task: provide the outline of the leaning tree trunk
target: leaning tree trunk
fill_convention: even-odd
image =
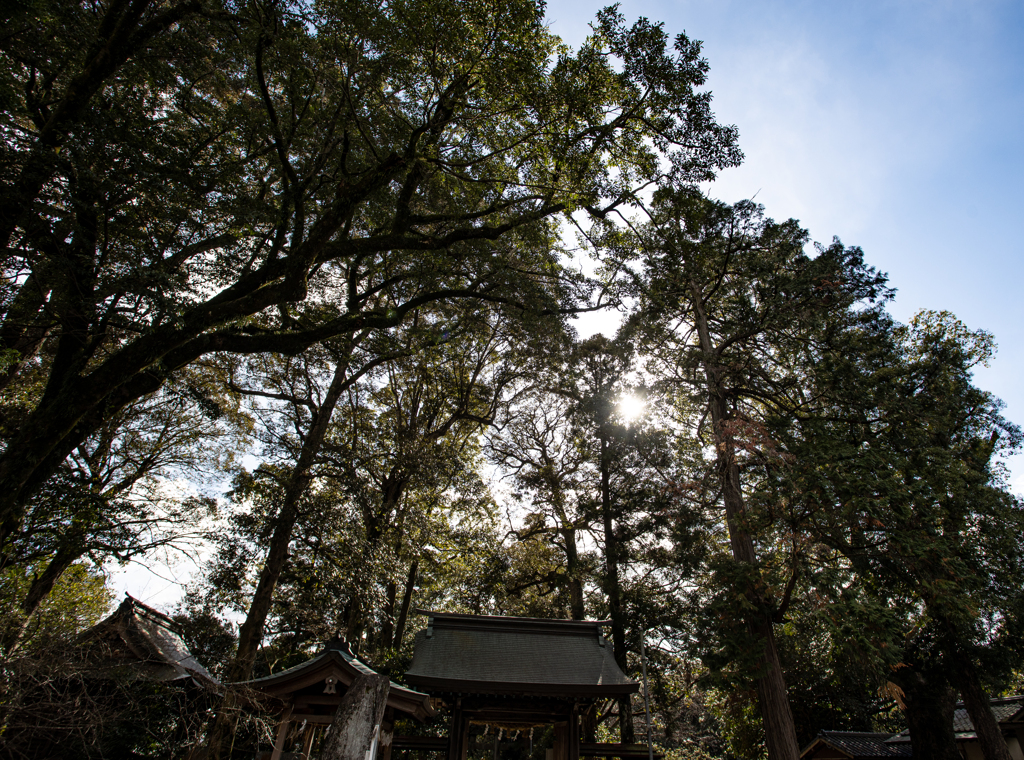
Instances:
[[[241,682],[250,678],[278,581],[287,561],[293,530],[299,516],[299,504],[312,477],[311,469],[319,453],[335,408],[341,394],[356,378],[347,376],[348,361],[340,361],[324,399],[312,420],[298,459],[286,487],[282,507],[278,514],[265,561],[245,620],[240,627],[236,653],[224,677],[225,683]],[[214,760],[227,756],[237,707],[235,694],[229,689],[213,720],[207,739],[208,755]]]
[[[991,709],[989,700],[979,680],[977,671],[972,660],[963,652],[951,652],[952,669],[954,680],[961,693],[965,707],[970,717],[980,744],[985,760],[1012,760],[1007,744]]]
[[[3,640],[0,645],[7,654],[11,654],[19,645],[32,616],[52,590],[56,582],[75,561],[85,554],[85,550],[79,542],[63,542],[41,573],[34,577],[21,604],[21,614],[14,619],[3,635]]]
[[[412,561],[409,569],[399,613],[391,646],[397,650],[401,648],[410,609],[418,571],[418,557]]]
[[[365,760],[375,738],[382,739],[380,735],[390,683],[387,676],[379,675],[360,674],[350,685],[338,708],[330,728],[325,747],[321,753],[322,760]]]
[[[347,377],[347,362],[338,362],[330,387],[312,420],[293,471],[286,485],[282,506],[278,514],[268,551],[247,616],[239,630],[239,640],[235,657],[225,677],[228,682],[245,680],[250,677],[257,651],[262,641],[264,629],[278,581],[287,561],[293,530],[299,516],[299,505],[312,478],[312,467],[320,451],[333,413],[341,394],[350,383]]]
[[[746,511],[734,441],[727,430],[728,402],[724,389],[724,373],[713,346],[701,292],[695,283],[690,283],[696,325],[702,354],[702,365],[708,384],[708,403],[727,523],[733,557],[739,563],[756,568],[757,558],[752,538],[745,525]],[[747,614],[747,628],[759,647],[758,660],[759,676],[755,679],[760,710],[764,726],[769,760],[799,760],[799,750],[793,717],[775,639],[773,622],[767,610],[766,600],[756,588],[747,588],[742,590],[755,611]]]

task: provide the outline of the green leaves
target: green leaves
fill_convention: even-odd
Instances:
[[[21,409],[24,420],[0,461],[4,530],[10,535],[32,490],[104,417],[159,387],[170,374],[211,353],[300,352],[323,340],[394,328],[429,304],[503,303],[537,314],[571,312],[587,295],[587,287],[561,271],[552,216],[581,209],[598,216],[635,201],[635,190],[659,178],[664,156],[692,183],[738,160],[734,131],[716,125],[698,88],[706,67],[688,42],[669,53],[663,32],[643,21],[627,31],[615,13],[602,15],[599,33],[577,53],[560,46],[542,24],[543,5],[527,0],[407,0],[400,2],[288,2],[252,5],[158,5],[30,6],[31,21],[11,26],[0,91],[21,94],[5,117],[4,204],[8,249],[0,351],[17,351],[7,382],[46,387]]]

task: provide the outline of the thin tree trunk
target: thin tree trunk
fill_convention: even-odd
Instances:
[[[338,399],[354,378],[347,378],[348,361],[338,361],[332,381],[319,408],[313,416],[298,459],[286,487],[282,506],[277,518],[265,561],[245,620],[239,630],[239,639],[235,655],[224,677],[226,683],[240,682],[250,678],[278,581],[287,561],[292,534],[299,515],[299,503],[311,479],[311,468],[320,450]],[[233,730],[232,719],[235,709],[233,693],[229,691],[211,726],[207,741],[210,757],[216,760],[227,755]]]
[[[401,647],[408,616],[411,606],[412,597],[417,576],[418,568],[418,557],[412,561],[409,569],[400,610],[392,643],[392,647],[397,650]]]
[[[585,612],[582,581],[579,575],[579,567],[578,550],[575,537],[576,532],[574,528],[560,530],[560,532],[565,543],[566,563],[566,570],[568,578],[568,588],[570,600],[570,613],[573,620],[585,620]]]
[[[375,548],[380,544],[388,527],[387,522],[396,511],[408,485],[409,479],[403,476],[388,479],[382,487],[382,506],[377,514],[367,513],[363,516],[366,521],[366,540],[362,550],[361,565],[368,567]],[[346,637],[354,654],[359,653],[366,624],[366,613],[362,597],[358,592],[350,597],[345,617],[346,625]]]
[[[553,464],[545,456],[544,478],[550,490],[553,515],[557,522],[557,530],[563,541],[566,559],[567,587],[569,594],[571,620],[585,620],[585,609],[583,593],[583,584],[580,575],[578,548],[576,542],[576,526],[566,513],[563,487]]]
[[[386,585],[386,594],[385,607],[383,611],[381,627],[375,646],[378,650],[385,649],[390,647],[393,639],[397,597],[397,585],[395,581],[391,580]]]
[[[4,632],[3,649],[9,654],[17,648],[32,616],[52,590],[56,582],[63,574],[85,552],[77,547],[61,546],[46,566],[42,573],[34,578],[21,604],[21,616]]]
[[[348,362],[338,362],[334,376],[322,403],[313,418],[295,466],[286,486],[282,507],[278,515],[264,564],[245,620],[239,630],[239,640],[235,657],[225,677],[227,682],[242,681],[250,677],[256,654],[262,641],[264,629],[278,581],[286,563],[293,530],[299,515],[299,505],[312,477],[311,468],[319,453],[337,402],[347,385]]]
[[[957,653],[952,656],[954,678],[974,727],[985,760],[1012,760],[1007,744],[991,709],[989,700],[979,680],[976,668],[970,658],[963,653]]]
[[[695,282],[690,282],[695,319],[703,357],[703,367],[708,384],[709,405],[718,467],[722,486],[723,498],[733,557],[739,562],[757,568],[757,558],[752,539],[744,524],[746,513],[734,443],[727,430],[728,406],[723,390],[723,373],[715,355],[701,293]],[[774,626],[765,609],[765,602],[755,588],[746,588],[744,594],[754,606],[754,612],[748,615],[747,628],[762,648],[758,655],[758,669],[761,674],[756,679],[759,706],[764,726],[769,760],[799,760],[799,750],[793,717],[774,635]]]
[[[52,590],[56,582],[70,566],[84,554],[84,550],[78,547],[62,546],[50,561],[42,573],[34,578],[22,603],[22,612],[26,620],[36,611]]]
[[[626,673],[628,667],[619,573],[619,544],[615,531],[611,500],[610,475],[610,443],[603,430],[600,435],[601,501],[605,548],[606,572],[605,590],[608,598],[609,613],[612,623],[612,640],[615,659],[620,668]],[[630,696],[626,695],[618,699],[619,715],[620,741],[625,744],[635,743],[635,736]]]

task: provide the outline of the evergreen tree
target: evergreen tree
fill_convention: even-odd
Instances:
[[[773,542],[773,514],[750,509],[744,482],[749,460],[774,456],[774,445],[765,428],[765,412],[793,407],[800,392],[800,358],[814,337],[855,303],[885,295],[884,279],[863,264],[861,252],[835,243],[812,258],[804,252],[808,234],[792,220],[781,224],[763,218],[761,208],[748,202],[731,206],[711,201],[690,190],[665,188],[656,195],[649,223],[632,234],[609,232],[608,241],[616,260],[640,265],[632,291],[642,302],[632,324],[643,337],[652,372],[681,387],[679,393],[695,400],[708,424],[699,431],[714,454],[717,492],[725,517],[733,563],[720,565],[718,574],[734,618],[744,623],[747,642],[735,641],[735,652],[746,652],[747,672],[755,684],[770,758],[797,758],[799,750],[774,629],[790,603],[795,567],[783,574],[782,585],[765,558],[764,544]]]

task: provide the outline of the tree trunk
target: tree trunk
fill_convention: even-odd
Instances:
[[[84,554],[84,549],[75,544],[74,546],[61,546],[41,574],[34,578],[22,603],[22,612],[27,620],[38,608],[52,590],[56,582],[70,566]]]
[[[989,700],[981,684],[972,660],[964,653],[955,653],[952,657],[954,678],[974,727],[985,760],[1012,760],[1007,744],[991,709]]]
[[[386,585],[386,594],[385,607],[380,630],[375,646],[376,649],[381,650],[388,648],[392,645],[395,624],[397,593],[397,584],[394,580],[390,580]]]
[[[912,759],[917,760],[963,760],[957,747],[953,730],[954,699],[952,690],[946,684],[936,682],[917,671],[909,671],[905,668],[894,674],[893,679],[903,688],[906,715],[912,746]]]
[[[239,630],[239,641],[235,657],[225,677],[226,682],[242,681],[250,678],[257,651],[262,641],[264,629],[278,581],[286,563],[293,530],[299,515],[299,504],[311,479],[311,468],[320,450],[339,397],[348,384],[347,377],[348,361],[339,361],[327,393],[312,420],[293,471],[286,486],[284,497],[257,586],[246,618]]]
[[[756,639],[763,641],[763,650],[759,658],[759,667],[766,673],[757,680],[758,701],[764,725],[769,759],[774,760],[778,758],[787,758],[794,759],[799,757],[799,748],[787,690],[775,641],[773,624],[769,619],[750,624],[750,629]]]
[[[610,475],[610,442],[605,432],[601,431],[600,436],[601,502],[605,549],[606,570],[605,591],[608,599],[609,615],[611,619],[613,651],[616,662],[623,671],[627,672],[627,653],[619,574],[619,545],[615,530],[611,500]],[[620,741],[625,744],[635,743],[635,736],[630,698],[627,694],[618,700],[619,712]]]
[[[265,561],[245,620],[239,630],[239,637],[236,653],[224,677],[225,683],[245,681],[250,678],[278,581],[286,563],[293,530],[299,515],[299,503],[311,479],[311,468],[319,452],[335,407],[341,394],[354,378],[347,378],[348,360],[338,362],[330,387],[312,420],[297,462],[285,490],[284,501],[278,516]],[[210,757],[216,760],[227,755],[233,726],[230,716],[233,712],[232,695],[230,690],[212,722],[207,741]]]
[[[374,549],[381,543],[388,528],[391,516],[395,514],[409,482],[408,476],[388,477],[381,489],[382,498],[381,507],[377,514],[366,510],[364,517],[366,524],[366,539],[362,548],[361,565],[369,568]],[[367,612],[362,594],[356,592],[350,597],[345,613],[346,638],[354,654],[358,654],[361,648],[367,621]],[[374,583],[376,579],[366,578],[366,583]]]
[[[418,568],[418,558],[411,563],[408,574],[400,610],[395,629],[394,637],[391,646],[397,650],[401,647],[408,616],[411,606],[412,597],[417,576]]]
[[[375,738],[379,739],[390,683],[387,676],[379,675],[360,674],[350,685],[338,708],[331,725],[325,746],[321,754],[322,760],[365,760]]]
[[[716,452],[716,461],[722,486],[723,500],[733,556],[737,562],[756,568],[757,560],[754,544],[745,524],[746,512],[734,442],[727,429],[728,401],[723,386],[723,369],[719,364],[712,342],[701,292],[694,282],[690,282],[695,321],[703,357],[702,362],[708,385],[708,403]],[[794,722],[774,635],[773,623],[768,615],[767,603],[756,588],[747,588],[742,591],[755,609],[747,615],[747,628],[762,649],[758,654],[758,669],[760,674],[756,679],[758,701],[764,726],[769,760],[799,760],[799,751]]]
[[[585,612],[582,580],[580,577],[578,553],[575,536],[576,532],[574,528],[560,530],[565,543],[566,563],[566,570],[568,578],[568,588],[570,600],[570,612],[572,620],[585,620]]]

